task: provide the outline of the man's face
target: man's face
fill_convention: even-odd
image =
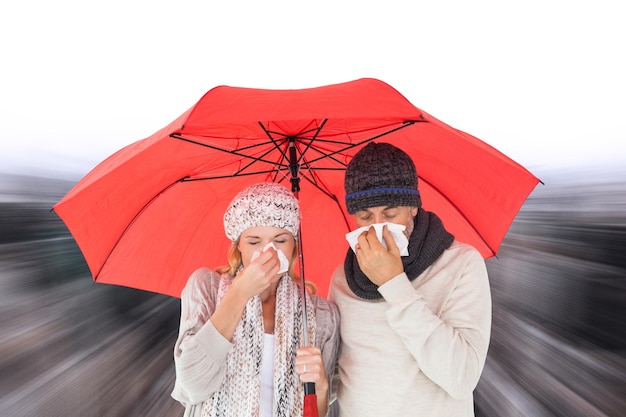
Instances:
[[[394,223],[406,226],[406,233],[410,234],[413,228],[413,219],[417,213],[418,209],[417,207],[398,206],[377,206],[358,211],[354,215],[358,227],[368,226],[374,224],[387,222]]]

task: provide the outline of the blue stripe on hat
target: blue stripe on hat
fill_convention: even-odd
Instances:
[[[353,198],[365,195],[384,193],[394,193],[394,192],[407,194],[411,194],[419,196],[420,192],[414,189],[398,188],[378,188],[376,189],[372,189],[360,191],[348,194],[346,194],[345,199]]]

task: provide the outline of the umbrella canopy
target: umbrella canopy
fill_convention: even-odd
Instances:
[[[456,238],[476,247],[485,258],[495,255],[505,234],[522,204],[539,180],[523,167],[479,139],[449,126],[417,108],[392,87],[376,79],[361,79],[350,82],[300,90],[272,90],[219,86],[209,91],[192,107],[169,125],[147,138],[131,144],[106,159],[85,176],[53,207],[65,223],[82,251],[95,281],[132,287],[178,297],[192,271],[201,266],[214,267],[225,264],[229,244],[223,229],[223,213],[234,195],[246,186],[261,181],[282,182],[298,195],[302,213],[302,243],[305,278],[317,285],[319,295],[326,296],[331,272],[343,261],[348,245],[343,236],[355,226],[345,210],[343,182],[346,165],[360,148],[371,141],[390,142],[410,154],[416,164],[423,207],[438,214]]]

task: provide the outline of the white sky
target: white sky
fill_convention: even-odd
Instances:
[[[192,106],[207,90],[218,85],[266,88],[305,88],[369,77],[379,78],[399,90],[416,106],[447,123],[493,145],[537,174],[542,168],[588,164],[607,166],[626,160],[626,16],[620,1],[578,1],[532,0],[520,2],[486,1],[317,1],[308,3],[293,1],[150,1],[116,0],[106,1],[4,1],[0,7],[0,171],[26,171],[45,174],[72,173],[82,175],[117,149],[154,133]]]

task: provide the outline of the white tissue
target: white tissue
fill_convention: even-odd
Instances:
[[[388,248],[382,236],[382,228],[386,224],[394,240],[400,251],[400,256],[408,256],[408,240],[404,233],[403,233],[406,228],[404,225],[400,225],[395,223],[386,222],[384,223],[379,223],[359,228],[346,234],[346,239],[349,243],[352,250],[356,253],[355,247],[357,243],[358,236],[365,231],[369,230],[370,227],[374,227],[378,240],[382,243],[383,247]]]
[[[280,249],[276,248],[274,244],[270,242],[263,248],[262,252],[264,252],[270,247],[276,250],[280,264],[278,273],[281,274],[287,272],[289,267],[289,262],[286,256]],[[251,258],[251,262],[260,256],[261,252],[255,251]]]

